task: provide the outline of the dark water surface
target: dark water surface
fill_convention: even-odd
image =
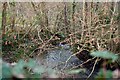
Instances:
[[[43,66],[46,70],[49,69],[53,70],[55,72],[59,72],[59,75],[62,75],[63,73],[64,76],[67,75],[66,72],[68,70],[75,66],[77,66],[81,64],[82,63],[84,62],[82,61],[81,61],[75,56],[71,57],[69,61],[65,64],[65,63],[68,59],[73,53],[69,50],[67,49],[68,50],[60,48],[58,49],[56,49],[48,51],[48,53],[42,54],[39,56],[35,58],[37,63],[39,66]],[[91,71],[88,69],[87,68],[85,72],[80,72],[79,74],[73,75],[71,75],[77,78],[87,78]],[[97,74],[95,73],[97,72],[93,73],[92,77],[93,77]]]

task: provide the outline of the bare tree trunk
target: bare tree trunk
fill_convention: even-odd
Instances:
[[[120,44],[120,18],[119,16],[118,22],[118,41]],[[120,16],[120,2],[118,2],[118,8],[119,14]]]
[[[91,2],[90,7],[90,24],[89,35],[91,35],[91,31],[92,25],[93,24],[92,20],[93,12],[92,14],[93,10],[93,2]]]
[[[45,23],[48,28],[49,25],[48,18],[47,13],[48,15],[48,10],[46,10],[45,15]]]
[[[41,4],[42,8],[41,7],[43,15],[42,18],[43,19],[42,21],[43,23],[42,22],[43,26],[47,27],[48,25],[48,15],[47,17],[48,10],[46,9],[46,5],[43,1]]]
[[[71,30],[71,34],[75,32],[75,19],[74,16],[75,18],[74,12],[75,14],[75,10],[76,4],[75,6],[75,1],[73,1],[71,5],[71,28],[70,26]],[[75,40],[76,39],[72,37],[76,37],[76,35],[72,35],[70,36],[71,40],[71,46],[72,44]]]
[[[65,33],[69,32],[68,31],[68,27],[67,20],[67,13],[66,2],[63,4],[65,4],[64,9],[64,14],[65,26]]]
[[[85,0],[83,2],[83,19],[82,28],[81,39],[82,41],[85,37],[86,31],[84,31],[87,27],[86,28],[87,20],[87,2],[85,2]]]
[[[6,14],[7,2],[6,2],[4,3],[3,4],[2,16],[2,33],[4,36],[5,31],[6,21]]]
[[[72,5],[72,26],[74,29],[75,25],[75,21],[74,17],[75,9],[75,2],[73,2]]]
[[[118,18],[118,33],[117,31],[118,35],[118,38],[117,41],[118,39],[117,43],[118,41],[117,46],[117,52],[120,53],[120,16]],[[117,6],[118,11],[118,15],[120,15],[120,6],[120,2],[116,2],[118,3],[118,8]],[[119,60],[120,62],[120,59]]]
[[[14,33],[15,29],[15,6],[13,6],[13,17],[12,26],[12,30]]]

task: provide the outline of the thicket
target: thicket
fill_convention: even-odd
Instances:
[[[56,3],[42,2],[38,3],[32,2],[28,3],[28,2],[24,3],[12,2],[3,2],[5,3],[0,3],[2,8],[0,12],[1,17],[0,17],[2,33],[1,32],[2,38],[1,42],[2,44],[2,50],[1,54],[4,61],[6,61],[10,63],[15,62],[17,62],[22,59],[26,61],[35,56],[37,56],[49,50],[59,47],[59,44],[67,44],[67,46],[70,46],[74,54],[72,55],[77,55],[77,57],[85,62],[91,57],[89,53],[96,51],[102,51],[106,50],[112,52],[116,55],[120,55],[120,33],[119,24],[118,26],[120,16],[118,12],[118,8],[119,4],[116,2],[82,2],[68,2]],[[95,62],[98,58],[95,58],[94,61]],[[39,51],[39,54],[35,53]],[[117,62],[118,64],[119,62],[119,58]]]

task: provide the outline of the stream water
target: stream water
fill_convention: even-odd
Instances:
[[[59,74],[63,75],[62,74],[65,76],[65,74],[64,73],[68,70],[73,69],[71,68],[79,65],[84,62],[82,61],[81,61],[75,56],[72,57],[68,60],[68,59],[73,53],[72,54],[71,50],[67,49],[59,48],[57,49],[51,50],[44,54],[39,55],[41,56],[36,57],[36,61],[39,66],[42,66],[47,69],[50,69],[56,72],[61,72]],[[87,68],[85,72],[81,72],[75,75],[71,75],[77,78],[87,78],[91,71],[88,69]],[[94,72],[92,76],[90,77],[94,77],[97,73],[98,72]],[[67,60],[69,61],[66,63],[65,63]]]

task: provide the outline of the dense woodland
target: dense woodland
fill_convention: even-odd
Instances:
[[[72,78],[76,78],[80,76],[79,73],[89,70],[91,72],[84,78],[91,78],[89,77],[96,78],[120,78],[119,70],[120,64],[120,30],[119,26],[120,16],[119,10],[120,6],[119,2],[0,2],[0,14],[1,38],[0,42],[1,48],[1,56],[0,63],[2,66],[3,78],[9,78],[13,79],[18,78],[32,78],[30,77],[37,78],[70,78],[72,74]],[[42,60],[43,54],[47,54],[45,58],[52,49],[57,52],[65,50],[67,51],[71,51],[72,54],[69,57],[66,53],[67,58],[63,55],[65,61],[61,63],[54,66],[54,68],[62,64],[66,64],[62,68],[64,71],[60,73],[57,70],[54,75],[52,72],[53,67],[51,70],[45,71],[44,67],[36,64],[36,57],[42,56],[41,57]],[[71,63],[70,60],[75,61],[76,58],[83,63],[75,65],[72,65],[70,70],[64,70],[68,62]],[[91,76],[95,73],[93,72],[97,72],[95,76]],[[62,53],[59,55],[62,55],[63,51]],[[57,61],[53,61],[53,63],[55,62]]]

